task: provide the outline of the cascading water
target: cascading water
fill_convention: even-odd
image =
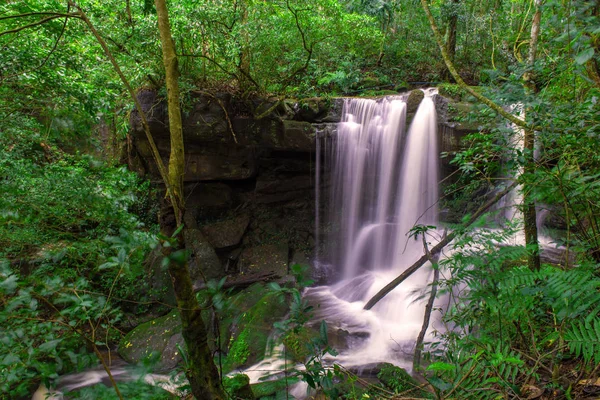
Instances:
[[[389,361],[399,364],[412,349],[423,320],[423,306],[411,305],[419,291],[427,287],[429,271],[425,270],[416,273],[369,311],[363,311],[363,306],[377,291],[424,254],[422,241],[409,238],[408,232],[414,225],[437,225],[438,177],[437,120],[434,101],[429,92],[421,104],[407,132],[406,128],[406,100],[401,97],[379,99],[350,99],[346,101],[337,136],[320,138],[318,160],[318,165],[324,164],[324,176],[317,176],[317,182],[324,182],[329,188],[317,193],[319,219],[326,223],[319,233],[319,264],[330,264],[338,273],[340,281],[334,285],[309,288],[304,296],[319,306],[314,319],[327,321],[331,330],[340,329],[348,333],[348,349],[340,353],[337,360],[346,365],[363,365],[374,362]]]

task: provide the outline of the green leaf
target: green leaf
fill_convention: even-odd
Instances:
[[[452,364],[441,362],[435,362],[431,364],[426,368],[426,371],[432,371],[436,372],[443,371],[453,371],[456,367]]]
[[[429,377],[428,380],[430,384],[431,384],[438,389],[442,391],[444,391],[448,390],[452,388],[452,384],[445,381],[437,377]]]
[[[56,339],[44,343],[39,346],[39,350],[45,352],[49,352],[56,349],[57,345],[64,339]]]
[[[577,64],[583,65],[584,64],[591,59],[594,55],[594,48],[592,47],[588,47],[588,48],[584,50],[575,56],[575,60]]]
[[[325,320],[323,320],[320,325],[320,337],[324,345],[327,346],[328,342],[328,330],[327,325]]]
[[[171,260],[176,262],[179,264],[183,264],[187,261],[189,253],[188,251],[184,249],[180,249],[172,253],[169,257]]]
[[[7,278],[0,282],[0,288],[8,294],[13,294],[16,290],[17,286],[18,278],[17,276],[13,274],[14,275],[9,275]]]

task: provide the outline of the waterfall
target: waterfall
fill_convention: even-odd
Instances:
[[[419,271],[388,295],[370,311],[361,310],[365,303],[381,288],[424,254],[422,239],[414,240],[407,235],[414,225],[437,225],[438,173],[437,117],[433,97],[427,92],[407,130],[407,110],[406,98],[398,96],[379,99],[346,99],[337,135],[319,137],[317,160],[319,164],[316,181],[324,184],[317,191],[317,207],[321,226],[318,237],[318,264],[327,264],[336,271],[337,281],[334,285],[309,288],[304,296],[319,306],[315,319],[325,319],[330,325],[366,339],[355,342],[353,348],[341,353],[338,359],[347,365],[386,361],[398,364],[411,350],[423,320],[423,308],[421,304],[410,305],[428,284],[430,271],[426,269]],[[427,241],[434,244],[436,231],[432,229]]]
[[[340,276],[344,279],[351,279],[366,271],[398,270],[413,246],[407,238],[408,231],[416,224],[435,225],[437,221],[438,175],[437,121],[434,102],[431,97],[426,97],[421,104],[407,133],[406,126],[406,102],[401,96],[377,100],[367,99],[349,99],[345,102],[342,119],[336,137],[321,138],[317,146],[318,153],[324,146],[320,141],[331,141],[328,152],[317,156],[317,165],[323,157],[330,170],[325,172],[328,176],[329,190],[326,194],[317,190],[316,198],[318,203],[321,198],[328,199],[328,204],[323,208],[317,203],[317,210],[326,209],[323,213],[328,227],[328,235],[319,235],[319,239],[327,242],[318,247],[326,249],[328,262],[339,267]],[[322,181],[321,175],[317,173],[316,183]],[[422,250],[420,242],[416,247]]]

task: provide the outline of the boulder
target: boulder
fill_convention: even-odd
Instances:
[[[219,221],[202,226],[201,230],[213,247],[218,250],[228,248],[239,244],[247,228],[250,221],[249,215],[243,214],[227,220]]]
[[[184,342],[181,333],[181,324],[179,312],[175,310],[164,316],[141,324],[128,333],[120,342],[118,351],[120,356],[126,361],[133,364],[144,363],[149,363],[155,372],[163,372],[173,369],[182,359],[177,345],[184,346]]]
[[[223,277],[224,273],[221,263],[214,249],[210,243],[199,229],[186,229],[184,232],[186,244],[186,248],[190,251],[190,259],[188,265],[193,282],[204,281],[204,277],[208,280]]]
[[[303,99],[294,104],[293,107],[295,112],[294,119],[300,121],[304,121],[312,123],[331,122],[340,122],[344,98],[307,98],[307,99]]]
[[[227,354],[223,361],[223,369],[225,373],[246,366],[252,365],[264,358],[267,348],[267,343],[274,324],[284,318],[288,310],[287,300],[281,294],[267,290],[264,284],[258,282],[231,299],[232,308],[236,311],[231,316],[224,318],[230,321],[230,326],[227,332],[229,336],[223,343],[229,344]]]
[[[250,381],[248,376],[244,374],[237,374],[230,377],[225,377],[223,381],[223,385],[229,395],[236,399],[245,400],[254,400],[255,398],[254,394],[250,385]]]

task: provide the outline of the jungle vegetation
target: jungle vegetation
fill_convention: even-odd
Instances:
[[[428,397],[442,399],[554,398],[563,399],[594,398],[600,391],[600,117],[600,4],[593,0],[186,0],[166,2],[162,0],[9,0],[0,4],[0,398],[25,398],[42,381],[49,385],[60,375],[102,361],[101,349],[117,342],[122,334],[124,313],[143,314],[152,305],[139,297],[144,257],[161,241],[171,276],[182,284],[176,298],[182,309],[190,360],[186,370],[195,398],[228,398],[216,377],[217,367],[207,358],[200,310],[186,276],[180,172],[182,145],[176,119],[189,105],[189,93],[198,88],[210,93],[229,92],[241,98],[261,96],[275,99],[344,96],[374,96],[425,85],[439,86],[442,94],[473,107],[461,117],[480,128],[467,138],[465,151],[449,155],[458,169],[443,201],[464,204],[505,187],[505,171],[516,171],[524,196],[525,225],[535,217],[535,204],[544,205],[561,224],[560,242],[572,257],[559,264],[540,263],[536,233],[528,232],[528,246],[498,248],[495,243],[521,226],[492,231],[456,223],[453,255],[439,264],[442,272],[436,291],[456,295],[456,305],[443,316],[450,329],[424,348],[421,374]],[[161,174],[169,195],[158,204],[152,185],[123,166],[121,149],[127,142],[130,112],[135,108],[135,92],[143,87],[157,89],[169,102],[173,154]],[[368,392],[342,392],[334,385],[348,376],[339,367],[332,376],[319,362],[328,347],[315,345],[305,379],[331,396],[352,399],[370,398]],[[524,149],[506,150],[511,141],[507,118],[518,118],[527,135]],[[299,312],[285,329],[294,330],[304,323],[302,300],[294,293],[285,293]],[[174,214],[171,223],[159,225],[156,216],[159,208]],[[399,386],[370,396],[401,398]],[[514,103],[520,103],[524,117],[505,110]],[[465,207],[464,223],[474,211]]]

